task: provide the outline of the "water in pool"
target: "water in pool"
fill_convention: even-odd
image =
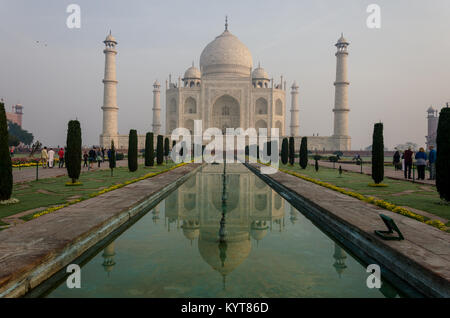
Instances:
[[[69,289],[64,281],[50,291],[45,297],[397,297],[397,291],[384,281],[381,289],[369,289],[366,285],[368,274],[363,266],[242,164],[229,164],[226,169],[225,203],[223,207],[223,165],[208,165],[173,192],[163,201],[81,267],[81,289]],[[222,230],[225,236],[219,236],[223,211]]]

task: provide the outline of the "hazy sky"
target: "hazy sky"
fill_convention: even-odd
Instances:
[[[254,66],[259,62],[275,80],[284,75],[290,87],[295,79],[300,84],[300,131],[302,135],[331,135],[333,130],[334,87],[336,58],[334,45],[342,32],[351,43],[349,50],[349,77],[350,131],[353,149],[359,149],[371,144],[373,123],[381,121],[385,124],[385,143],[390,149],[397,144],[412,141],[421,145],[425,144],[426,126],[426,109],[431,105],[442,107],[450,98],[450,0],[421,1],[417,0],[325,1],[206,0],[176,1],[100,1],[0,0],[0,97],[5,98],[7,110],[16,102],[24,105],[23,126],[46,145],[64,144],[68,120],[78,118],[83,128],[83,144],[97,144],[102,128],[103,79],[104,65],[103,42],[110,28],[119,43],[117,61],[119,120],[119,132],[124,135],[132,128],[143,134],[152,128],[152,84],[157,78],[164,86],[170,72],[174,78],[181,77],[194,60],[197,67],[202,49],[224,30],[224,15],[229,15],[229,29],[252,51]],[[81,29],[68,29],[66,7],[73,2],[81,6]],[[381,7],[381,29],[368,29],[366,7],[373,2]],[[165,95],[162,91],[163,111],[165,106]],[[290,107],[290,90],[286,101]]]

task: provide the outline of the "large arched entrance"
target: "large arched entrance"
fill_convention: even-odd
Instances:
[[[227,128],[233,128],[235,129],[240,127],[240,106],[238,101],[234,98],[228,95],[224,95],[217,99],[213,106],[212,119],[212,127],[220,128],[225,135]]]

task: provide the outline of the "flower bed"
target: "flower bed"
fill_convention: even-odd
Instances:
[[[167,169],[152,173],[149,173],[141,177],[127,181],[123,183],[114,185],[89,195],[89,198],[73,200],[61,205],[48,208],[38,213],[32,215],[30,219],[34,219],[39,217],[59,210],[87,199],[96,197],[108,192],[121,188],[130,184],[144,180],[155,176],[172,170],[187,164],[185,163],[181,163],[179,164]]]
[[[42,160],[39,158],[12,158],[12,167],[15,168],[30,167],[38,165],[38,166],[42,166]],[[55,164],[59,162],[59,158],[54,158],[54,162]]]

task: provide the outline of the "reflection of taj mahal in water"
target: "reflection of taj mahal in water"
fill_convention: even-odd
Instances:
[[[252,248],[258,248],[266,236],[272,231],[285,232],[285,222],[298,223],[298,211],[285,203],[284,199],[269,187],[253,173],[249,173],[243,165],[229,164],[227,168],[226,186],[228,190],[226,220],[226,244],[220,244],[219,234],[222,208],[222,176],[219,171],[223,165],[208,165],[203,167],[202,171],[189,179],[165,200],[164,207],[164,216],[160,215],[162,209],[158,206],[152,210],[153,223],[164,222],[167,231],[174,232],[181,231],[194,249],[196,240],[199,252],[204,261],[214,270],[221,274],[225,283],[225,277],[235,269],[248,258]],[[334,264],[330,263],[335,269],[339,276],[343,273],[346,267],[345,262],[347,256],[344,250],[336,244],[334,254],[329,256],[334,258]],[[114,242],[105,249],[103,254],[105,270],[109,273],[115,264],[114,259]]]
[[[161,128],[161,116],[165,119],[166,130],[165,135],[170,136],[175,128],[185,128],[194,133],[194,120],[201,120],[203,130],[213,127],[218,128],[225,134],[227,128],[254,128],[259,132],[259,128],[267,128],[270,136],[270,128],[278,128],[280,138],[288,135],[286,119],[286,112],[291,112],[290,135],[295,137],[296,147],[300,144],[300,120],[299,87],[294,80],[291,87],[291,106],[287,105],[288,86],[282,75],[279,80],[269,76],[259,63],[255,69],[251,51],[234,35],[228,29],[228,23],[226,22],[224,31],[205,47],[201,54],[198,69],[194,64],[185,71],[183,78],[173,81],[171,74],[166,82],[165,99],[165,114],[161,114],[161,84],[156,80],[153,85],[153,115],[152,130],[155,135],[164,134]],[[312,150],[350,150],[351,144],[348,128],[348,115],[350,110],[348,104],[348,91],[349,83],[347,73],[348,42],[342,35],[335,44],[337,61],[335,86],[334,117],[334,132],[332,136],[316,136],[308,137],[308,147]],[[115,61],[117,53],[116,47],[117,42],[110,33],[105,41],[105,64],[103,118],[103,130],[100,136],[100,144],[108,148],[113,139],[117,148],[128,148],[128,135],[119,135],[117,126],[118,116],[116,66]],[[138,140],[139,149],[145,148],[145,134],[140,134]],[[321,120],[325,117],[321,115],[317,117]]]

